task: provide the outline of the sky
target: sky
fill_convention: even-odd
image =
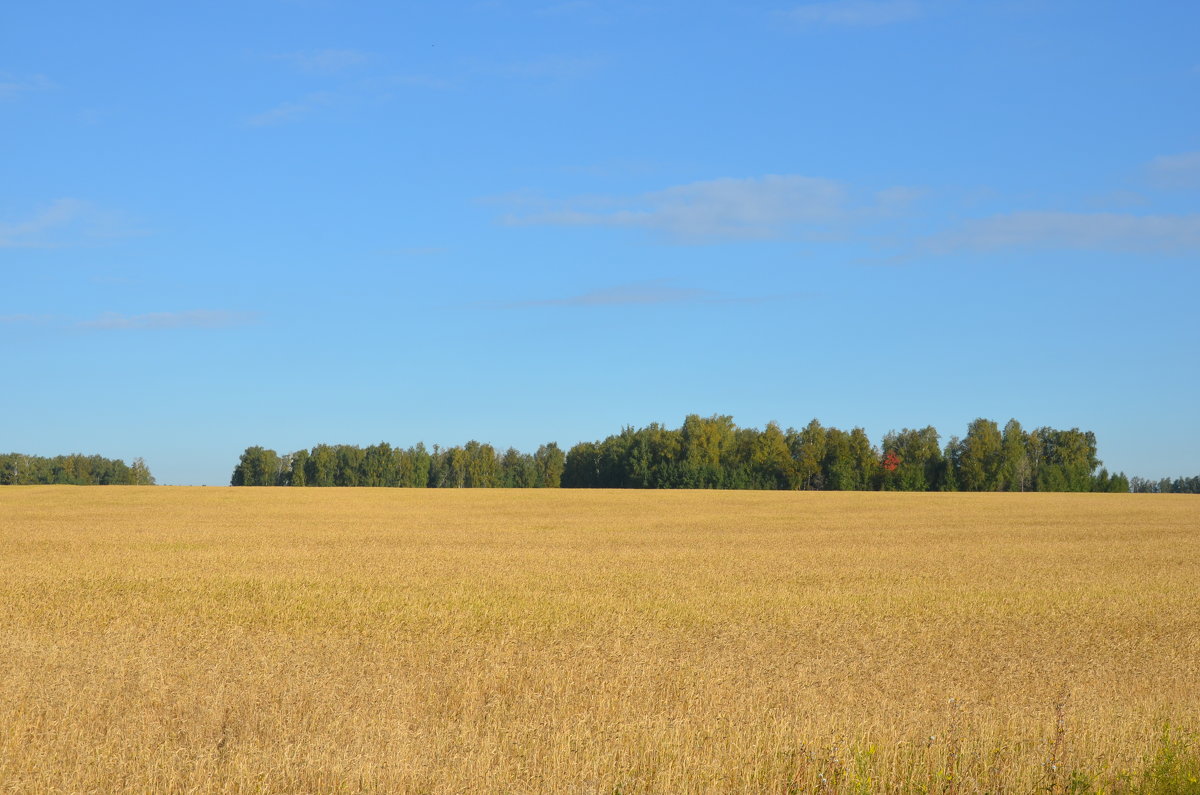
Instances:
[[[316,0],[44,2],[7,4],[0,24],[0,452],[143,457],[160,483],[225,485],[242,450],[256,444],[287,452],[321,443],[461,444],[471,439],[529,451],[550,440],[564,447],[656,421],[676,428],[687,414],[730,414],[740,426],[863,426],[877,444],[888,430],[935,425],[945,442],[977,417],[1095,431],[1105,467],[1149,478],[1200,474],[1200,3],[1049,0],[832,0],[828,2],[380,2]]]

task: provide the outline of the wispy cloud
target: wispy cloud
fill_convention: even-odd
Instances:
[[[503,303],[494,305],[500,308],[558,307],[599,307],[629,305],[648,305],[710,301],[721,297],[717,293],[704,289],[672,286],[664,280],[656,280],[603,288],[561,298],[537,299]]]
[[[357,49],[324,49],[290,53],[272,56],[276,60],[287,62],[298,70],[305,72],[327,74],[340,72],[367,64],[372,58],[371,54]]]
[[[409,258],[429,257],[438,256],[447,253],[449,248],[440,246],[414,246],[397,248],[381,249],[370,252],[378,256],[389,256]]]
[[[49,315],[14,314],[12,315],[0,315],[0,325],[40,325],[52,322],[56,319]]]
[[[54,201],[24,220],[8,223],[0,223],[0,248],[52,248],[90,243],[101,240],[137,234],[120,214],[100,209],[89,202],[73,198],[63,198]]]
[[[595,3],[585,0],[568,0],[565,2],[560,2],[547,5],[540,9],[539,13],[546,15],[559,15],[576,14],[582,12],[592,12],[596,7]]]
[[[1149,199],[1144,195],[1138,192],[1126,189],[1114,189],[1105,192],[1092,195],[1085,198],[1086,205],[1094,209],[1107,210],[1126,209],[1145,206],[1149,203]]]
[[[964,250],[982,251],[1017,248],[1072,249],[1121,252],[1177,254],[1200,252],[1200,214],[1178,215],[1139,215],[1115,213],[1086,213],[1027,211],[999,215],[967,221],[954,230],[924,240],[925,248],[937,252]]]
[[[1148,167],[1151,180],[1156,186],[1168,188],[1195,188],[1200,187],[1200,151],[1174,155],[1158,157],[1151,161]]]
[[[495,70],[503,74],[515,77],[534,79],[567,80],[577,79],[590,76],[601,70],[607,63],[604,58],[595,56],[549,55],[538,58],[501,65]]]
[[[244,325],[254,322],[257,318],[256,314],[224,310],[191,310],[176,312],[158,312],[135,315],[128,315],[117,313],[106,313],[95,319],[77,323],[80,328],[96,330],[151,330],[192,328],[215,329]]]
[[[315,111],[332,103],[335,96],[329,92],[313,92],[298,100],[282,103],[266,111],[253,115],[247,119],[247,123],[252,126],[270,126],[297,121],[309,115]]]
[[[807,297],[799,294],[742,297],[729,295],[703,288],[676,286],[666,279],[659,279],[622,284],[611,287],[600,288],[564,297],[531,299],[505,302],[486,302],[476,305],[499,309],[516,309],[545,307],[596,308],[626,306],[650,306],[674,304],[709,305],[755,304],[785,299]]]
[[[394,76],[389,79],[390,83],[401,86],[416,88],[442,90],[453,88],[456,84],[453,80],[426,74],[404,74]]]
[[[45,76],[40,74],[20,76],[5,72],[0,72],[0,100],[15,98],[21,94],[51,89],[55,84]]]
[[[909,20],[920,16],[922,12],[921,4],[913,0],[834,0],[836,1],[805,4],[792,9],[787,15],[791,21],[803,25],[868,26],[881,26]]]
[[[502,220],[511,225],[597,226],[642,229],[661,234],[680,242],[709,242],[720,239],[750,239],[775,237],[794,227],[823,228],[849,219],[851,212],[847,206],[847,189],[840,183],[827,179],[794,175],[768,175],[755,178],[725,178],[691,183],[631,197],[576,197],[547,208],[522,213],[511,213]]]

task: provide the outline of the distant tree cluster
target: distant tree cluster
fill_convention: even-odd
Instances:
[[[629,428],[600,442],[578,444],[568,452],[562,485],[570,487],[946,491],[1129,491],[1129,483],[1123,474],[1111,475],[1099,467],[1093,433],[1044,427],[1028,433],[1013,419],[1001,430],[993,420],[978,419],[971,423],[964,438],[952,437],[943,448],[935,427],[888,432],[879,449],[872,445],[862,427],[847,431],[822,425],[815,419],[802,429],[783,429],[771,422],[763,430],[737,427],[729,416],[701,417],[691,414],[680,429],[668,429],[656,424],[637,430]]]
[[[1131,478],[1130,483],[1131,490],[1135,493],[1167,493],[1200,494],[1200,476],[1193,477],[1165,478],[1156,481],[1135,477]]]
[[[86,456],[81,454],[63,455],[50,458],[13,453],[0,454],[0,485],[33,485],[56,484],[81,485],[155,485],[155,480],[142,458],[136,458],[130,466],[121,460],[109,459],[96,455]]]
[[[367,447],[319,444],[310,450],[301,450],[282,456],[269,449],[250,447],[242,455],[232,475],[231,486],[356,486],[432,488],[477,487],[524,488],[556,487],[560,485],[565,455],[555,443],[543,445],[532,455],[511,448],[499,454],[492,445],[471,441],[462,446],[428,449],[421,443],[404,450],[384,442]]]
[[[763,429],[737,427],[730,416],[689,416],[680,428],[670,429],[656,423],[640,429],[629,427],[601,441],[578,443],[565,454],[552,442],[531,455],[511,448],[500,454],[490,445],[472,441],[460,447],[426,449],[422,443],[403,450],[385,442],[367,447],[325,444],[283,455],[261,447],[250,447],[242,454],[230,481],[235,486],[310,486],[664,488],[951,491],[1024,491],[1129,492],[1129,479],[1100,468],[1093,432],[1043,427],[1027,432],[1013,419],[1001,429],[994,421],[980,418],[969,424],[965,437],[951,437],[944,446],[933,426],[889,432],[876,448],[862,428],[843,430],[813,421],[799,430],[770,423]]]

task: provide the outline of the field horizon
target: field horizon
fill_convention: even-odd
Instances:
[[[1198,792],[1200,783],[1200,502],[1189,495],[720,491],[11,486],[0,491],[0,787],[10,791],[321,792]]]

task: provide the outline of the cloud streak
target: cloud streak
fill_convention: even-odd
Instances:
[[[117,214],[99,209],[89,202],[73,198],[60,198],[24,220],[8,223],[0,223],[0,248],[55,248],[85,243],[133,234]]]
[[[847,188],[832,180],[795,175],[769,175],[755,178],[726,178],[690,183],[630,197],[578,197],[561,202],[559,206],[523,214],[511,212],[502,219],[508,225],[590,226],[640,229],[660,234],[678,242],[710,242],[721,239],[759,239],[777,237],[792,228],[823,229],[849,220],[854,213],[848,208]]]
[[[1115,213],[1088,213],[1025,211],[966,221],[955,230],[925,239],[925,249],[940,253],[966,250],[987,251],[1018,248],[1033,249],[1069,249],[1137,253],[1179,254],[1200,252],[1200,214],[1176,215],[1138,215]]]
[[[519,78],[561,80],[572,80],[591,76],[606,66],[606,59],[593,56],[574,56],[552,55],[536,59],[508,64],[498,67],[498,71],[506,75]]]
[[[250,116],[247,120],[248,125],[256,127],[271,126],[299,121],[314,112],[332,103],[334,96],[331,92],[312,92],[299,100],[282,103],[263,112]]]
[[[718,293],[705,289],[670,286],[665,280],[654,280],[598,289],[562,298],[526,300],[496,304],[498,308],[512,309],[538,307],[604,307],[638,305],[653,305],[706,302],[720,299]]]
[[[809,3],[792,9],[787,15],[792,22],[807,26],[839,26],[866,27],[881,26],[911,20],[921,15],[921,5],[913,0],[838,0],[834,2]]]
[[[237,312],[226,310],[191,310],[176,312],[158,312],[135,315],[128,315],[110,312],[92,320],[82,321],[77,324],[79,328],[102,331],[182,329],[186,328],[217,329],[244,325],[254,322],[258,316],[251,313]]]
[[[11,99],[25,93],[47,90],[54,87],[53,82],[43,75],[38,74],[21,77],[5,72],[0,72],[0,100]]]
[[[0,325],[39,325],[48,323],[54,320],[53,316],[46,315],[16,314],[14,315],[0,315]]]
[[[596,289],[564,297],[503,302],[487,302],[476,305],[499,309],[519,309],[545,307],[586,308],[599,308],[633,306],[686,305],[723,305],[756,304],[779,300],[809,297],[803,294],[788,294],[768,296],[737,297],[702,288],[674,286],[666,278],[622,284],[610,287]]]
[[[328,74],[345,71],[368,63],[373,56],[363,51],[351,49],[323,49],[318,50],[290,53],[273,56],[275,60],[287,62],[301,71],[313,73]]]
[[[1152,182],[1159,187],[1172,188],[1195,188],[1200,187],[1200,151],[1174,155],[1158,157],[1151,161],[1148,168]]]

